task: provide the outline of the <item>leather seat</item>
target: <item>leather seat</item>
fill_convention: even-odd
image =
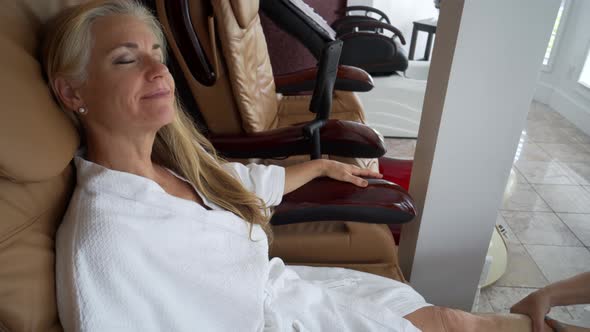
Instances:
[[[71,1],[0,0],[0,42],[3,46],[1,57],[0,95],[2,100],[0,116],[0,311],[0,331],[62,331],[57,316],[54,275],[54,240],[55,232],[67,205],[74,183],[74,172],[69,163],[78,145],[79,139],[75,129],[53,100],[49,89],[41,74],[41,66],[36,57],[40,40],[41,24]]]

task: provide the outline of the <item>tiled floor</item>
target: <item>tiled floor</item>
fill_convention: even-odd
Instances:
[[[509,261],[507,271],[496,283],[482,290],[478,312],[508,312],[510,307],[531,292],[550,283],[590,270],[590,138],[570,122],[544,104],[533,102],[530,109],[526,127],[523,131],[521,147],[517,153],[518,158],[513,167],[515,181],[509,181],[503,206],[498,215],[498,224],[502,224],[506,230],[505,238],[508,248]],[[386,139],[389,157],[413,158],[416,140],[410,139]],[[580,305],[552,309],[550,315],[565,321],[581,320],[583,315],[590,316],[590,306]]]

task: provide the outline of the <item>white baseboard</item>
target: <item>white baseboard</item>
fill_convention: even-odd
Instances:
[[[553,93],[553,87],[547,84],[542,82],[538,82],[537,84],[537,88],[535,92],[534,99],[544,104],[549,104],[550,102],[551,96]]]
[[[542,82],[538,82],[535,94],[534,99],[540,102],[548,105],[563,116],[568,120],[576,125],[579,129],[583,131],[588,135],[590,135],[590,108],[584,106],[562,90]]]

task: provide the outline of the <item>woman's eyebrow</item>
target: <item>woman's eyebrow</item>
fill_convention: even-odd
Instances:
[[[115,50],[119,48],[125,48],[134,49],[138,49],[139,47],[137,43],[129,42],[126,42],[119,44],[112,48],[106,53],[109,54]],[[162,45],[158,44],[153,44],[152,49],[153,50],[160,49]]]

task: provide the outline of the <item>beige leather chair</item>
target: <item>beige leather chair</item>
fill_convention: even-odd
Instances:
[[[163,26],[168,40],[170,49],[178,63],[200,113],[211,136],[262,132],[312,120],[316,116],[308,110],[312,94],[283,95],[276,92],[277,80],[281,85],[314,77],[313,69],[291,74],[285,74],[274,79],[265,39],[258,14],[259,0],[240,1],[236,0],[211,1],[207,0],[168,2],[164,0],[155,0],[157,15]],[[352,92],[335,90],[330,118],[365,123],[364,113],[358,97]],[[192,53],[191,37],[182,35],[181,31],[187,29],[179,12],[183,11],[183,2],[187,2],[191,27],[199,40],[204,55],[215,74],[215,78],[199,76],[200,66],[196,60],[198,53]],[[367,84],[372,86],[372,79],[367,73],[357,68],[349,67],[338,74],[349,80],[365,80]],[[344,159],[348,162],[378,170],[378,163],[376,159]],[[280,161],[274,160],[263,162],[286,165],[296,163],[304,159],[300,157]]]
[[[40,37],[39,28],[41,24],[65,5],[68,1],[0,0],[0,43],[2,50],[0,57],[0,94],[1,98],[0,111],[0,331],[61,331],[57,315],[54,279],[54,235],[67,205],[74,184],[73,169],[69,163],[78,145],[78,136],[75,129],[54,102],[41,73],[41,66],[36,57]]]

